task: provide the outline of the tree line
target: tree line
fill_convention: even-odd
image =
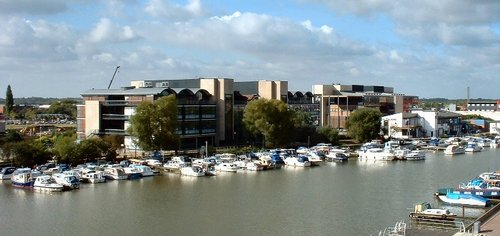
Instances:
[[[9,119],[22,119],[34,121],[37,117],[37,115],[44,114],[58,114],[67,115],[70,119],[75,120],[77,111],[76,104],[80,101],[77,99],[33,99],[35,98],[27,99],[31,102],[26,102],[27,98],[16,99],[18,105],[15,103],[13,94],[12,89],[9,84],[6,91],[5,106],[5,116]],[[43,104],[47,102],[50,102],[50,107],[46,110],[38,109],[35,107],[25,106],[21,106],[18,104]],[[35,102],[39,100],[41,102]]]

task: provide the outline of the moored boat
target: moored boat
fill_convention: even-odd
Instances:
[[[466,152],[479,152],[483,150],[483,147],[479,146],[477,143],[473,142],[469,143],[468,143],[464,150]]]
[[[116,167],[111,167],[105,168],[104,172],[105,178],[113,180],[126,180],[128,177],[126,173],[124,171],[122,167],[114,166]]]
[[[361,152],[358,158],[362,160],[366,160],[385,161],[391,161],[395,159],[395,155],[391,152],[385,149],[379,148],[372,148],[368,149],[363,152]]]
[[[308,158],[305,156],[301,156],[303,155],[296,157],[288,157],[284,160],[286,165],[288,166],[299,167],[307,167],[311,166],[311,162],[309,162]]]
[[[449,204],[454,205],[472,206],[477,207],[486,207],[490,205],[491,205],[491,201],[489,199],[479,196],[468,194],[450,192],[445,195],[438,195],[438,198],[442,201]]]
[[[5,167],[0,170],[0,180],[10,180],[13,174],[16,169],[15,167]]]
[[[80,187],[80,181],[76,176],[72,175],[67,175],[64,173],[54,173],[52,176],[56,183],[62,184],[67,190],[71,189],[75,189]]]
[[[53,192],[58,192],[63,191],[64,187],[63,185],[56,182],[51,176],[47,175],[43,175],[36,177],[36,178],[33,185],[33,189],[38,191]]]
[[[189,166],[181,168],[180,171],[181,175],[197,177],[205,176],[205,172],[202,167],[194,165],[195,166]]]
[[[413,150],[405,156],[405,159],[409,161],[425,160],[426,158],[425,153],[419,150]]]
[[[331,152],[327,154],[326,155],[326,161],[336,161],[338,162],[347,161],[349,157],[343,153],[339,152]]]
[[[442,220],[453,220],[455,219],[457,215],[453,213],[452,213],[447,209],[432,208],[429,202],[423,202],[423,203],[415,205],[414,210],[414,211],[409,214],[410,218],[419,220],[420,219]]]
[[[448,155],[452,155],[461,154],[465,153],[465,149],[461,146],[453,144],[452,144],[448,146],[447,146],[444,152],[444,154]]]
[[[223,172],[236,172],[238,170],[238,166],[236,164],[232,163],[221,163],[215,166],[216,171],[217,170]]]
[[[11,182],[13,186],[13,187],[22,188],[32,188],[36,177],[42,175],[42,172],[34,170],[32,170],[29,168],[21,168],[16,170],[13,174],[11,178]]]
[[[104,172],[102,171],[96,171],[92,170],[83,174],[81,178],[82,178],[82,181],[89,183],[94,183],[92,184],[98,183],[102,183],[106,182],[106,178],[104,176]]]

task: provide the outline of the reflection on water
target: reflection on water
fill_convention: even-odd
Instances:
[[[180,235],[364,235],[373,234],[399,220],[408,221],[408,214],[416,203],[427,201],[435,206],[450,208],[452,212],[461,215],[461,208],[442,205],[433,195],[438,188],[456,186],[485,171],[500,169],[499,150],[487,150],[469,155],[446,156],[441,152],[429,152],[425,161],[368,162],[352,159],[345,163],[329,162],[320,166],[303,168],[285,167],[277,170],[261,171],[239,171],[235,173],[220,172],[215,177],[191,177],[170,173],[160,176],[130,181],[111,181],[100,184],[82,184],[80,190],[51,194],[34,192],[30,190],[11,188],[9,181],[0,183],[0,225],[3,235]],[[466,209],[465,216],[476,216],[484,209]]]

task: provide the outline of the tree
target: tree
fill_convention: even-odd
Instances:
[[[337,129],[334,129],[330,127],[321,127],[317,129],[317,132],[323,140],[326,140],[333,145],[338,145],[339,143],[339,133]]]
[[[76,104],[77,102],[73,100],[64,100],[60,101],[57,101],[52,103],[47,111],[47,114],[64,114],[69,116],[73,119],[76,119],[76,115],[77,111]]]
[[[12,161],[15,166],[27,167],[31,167],[35,165],[45,164],[47,161],[51,159],[51,153],[47,149],[41,142],[31,141],[24,141],[13,144],[12,151],[13,156]]]
[[[149,101],[145,101],[138,105],[134,114],[130,119],[130,126],[128,130],[128,133],[135,138],[139,147],[146,151],[163,150],[178,150],[180,141],[176,131],[178,124],[177,116],[178,112],[176,98],[173,94],[168,96],[164,96],[153,102]]]
[[[5,103],[6,109],[6,113],[9,114],[13,111],[14,105],[13,93],[12,92],[11,87],[9,84],[6,91],[6,99]]]
[[[78,145],[76,142],[76,138],[69,136],[59,136],[58,138],[57,136],[55,143],[54,142],[53,153],[55,154],[57,162],[71,164],[80,164],[79,161],[75,161],[76,159],[80,159],[75,156],[77,152]]]
[[[269,100],[263,98],[249,102],[244,111],[243,118],[243,122],[247,130],[254,135],[263,135],[266,146],[283,146],[287,144],[294,138],[293,133],[297,120],[295,111],[289,109],[287,104],[279,100]]]
[[[380,136],[380,121],[382,116],[381,112],[375,109],[366,108],[362,108],[353,112],[349,118],[347,125],[348,136],[355,139],[359,142],[363,142],[371,140]]]
[[[31,108],[27,109],[24,115],[24,118],[31,121],[35,121],[37,113],[34,108]]]

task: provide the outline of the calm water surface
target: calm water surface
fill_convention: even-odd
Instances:
[[[80,190],[50,194],[12,188],[9,180],[0,184],[0,235],[214,235],[366,235],[375,234],[399,220],[408,221],[408,214],[416,202],[429,201],[437,207],[439,203],[432,194],[439,188],[459,185],[482,172],[500,169],[500,149],[487,149],[481,153],[446,156],[441,152],[429,152],[426,161],[406,162],[370,162],[351,160],[346,164],[328,163],[314,168],[284,168],[280,170],[253,172],[224,173],[215,177],[199,178],[180,176],[172,174],[131,181],[113,181],[97,185],[83,184]],[[480,214],[472,210],[466,214]],[[451,209],[460,215],[460,209]]]

